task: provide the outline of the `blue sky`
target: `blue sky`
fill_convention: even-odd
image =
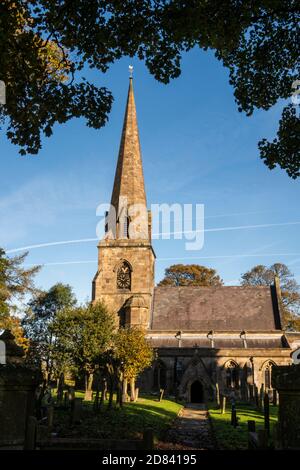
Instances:
[[[64,125],[56,126],[52,138],[43,140],[43,150],[36,156],[20,157],[17,149],[1,134],[0,245],[8,251],[27,246],[67,240],[92,239],[96,237],[96,226],[99,221],[95,211],[99,203],[109,202],[112,188],[128,87],[128,64],[134,64],[134,85],[148,203],[200,203],[205,205],[205,229],[261,225],[271,226],[230,230],[207,231],[202,251],[185,251],[185,240],[155,240],[153,244],[157,255],[156,270],[156,281],[160,281],[167,266],[177,263],[199,263],[217,269],[226,284],[238,284],[241,274],[256,264],[270,264],[278,261],[286,263],[300,281],[300,213],[299,206],[300,194],[299,181],[290,179],[282,170],[269,170],[259,158],[257,143],[262,137],[274,138],[282,108],[280,103],[268,112],[257,111],[250,118],[238,112],[228,80],[228,73],[211,54],[194,50],[183,57],[181,76],[167,85],[160,84],[149,74],[143,63],[137,60],[121,59],[104,75],[94,71],[87,74],[97,84],[106,86],[112,91],[115,100],[108,124],[103,129],[95,130],[87,128],[83,119],[75,119]],[[36,279],[38,286],[46,289],[58,281],[71,284],[79,300],[90,298],[92,280],[97,268],[97,241],[91,241],[30,249],[26,264],[44,264]]]

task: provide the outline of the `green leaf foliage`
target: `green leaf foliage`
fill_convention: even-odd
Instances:
[[[199,265],[185,265],[180,264],[176,265],[173,265],[165,270],[165,276],[163,280],[157,285],[161,286],[220,286],[224,283],[218,274],[217,274],[216,270]]]
[[[124,378],[128,379],[135,378],[145,369],[151,366],[154,358],[154,354],[153,350],[145,338],[145,331],[137,327],[120,328],[114,339],[114,357],[118,362]]]
[[[113,99],[108,89],[86,81],[82,75],[83,68],[97,69],[104,74],[117,59],[135,56],[144,61],[150,73],[163,84],[180,75],[182,56],[193,48],[213,51],[216,57],[228,71],[230,84],[239,110],[251,115],[255,109],[269,109],[282,99],[290,99],[293,84],[299,77],[299,6],[297,0],[225,0],[168,0],[124,0],[45,0],[15,1],[3,0],[0,5],[0,78],[7,84],[7,103],[0,111],[0,119],[8,121],[7,137],[15,144],[19,145],[21,154],[37,153],[41,147],[41,135],[51,136],[55,123],[63,123],[74,117],[84,116],[89,126],[99,128],[106,123]],[[293,134],[299,125],[296,117],[289,112],[284,111],[276,142],[268,145],[264,139],[259,145],[261,157],[268,167],[280,166],[293,178],[299,177],[299,134]]]
[[[68,308],[61,312],[56,319],[53,325],[53,331],[57,338],[57,352],[68,355],[70,363],[78,370],[83,370],[90,375],[98,368],[102,360],[102,356],[112,347],[113,337],[116,330],[116,321],[114,317],[101,302],[76,307]]]
[[[300,120],[297,116],[297,112],[295,107],[291,105],[284,108],[277,133],[277,137],[272,142],[268,142],[267,139],[262,139],[259,143],[260,155],[264,162],[270,169],[274,169],[277,165],[286,170],[289,176],[295,179],[300,176]]]
[[[295,278],[294,275],[284,263],[275,263],[269,267],[262,265],[255,266],[250,270],[241,276],[242,285],[247,286],[247,285],[254,286],[269,286],[273,285],[275,276],[277,276],[279,280],[281,293],[281,298],[280,300],[283,317],[283,326],[289,329],[300,331],[300,287]]]
[[[52,326],[61,312],[68,308],[73,308],[76,303],[76,299],[71,287],[67,284],[57,283],[47,291],[41,291],[29,302],[27,311],[22,323],[26,336],[30,342],[29,356],[34,363],[43,364],[47,379],[50,379],[55,368],[55,362],[54,353],[57,347],[57,338]]]
[[[14,314],[17,308],[16,303],[17,300],[22,300],[26,294],[33,294],[36,290],[34,286],[34,277],[41,268],[38,266],[34,266],[30,268],[25,268],[23,264],[28,253],[12,257],[7,256],[4,250],[0,248],[0,330],[5,329],[10,329],[16,338],[16,341],[23,346],[28,346],[23,335],[23,330],[20,323],[20,319]]]

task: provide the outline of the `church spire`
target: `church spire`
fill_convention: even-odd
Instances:
[[[130,75],[128,95],[120,146],[119,153],[112,194],[111,201],[111,205],[115,208],[117,219],[117,224],[121,223],[123,201],[126,201],[127,206],[127,210],[134,204],[141,204],[146,208],[146,199],[140,146],[133,87],[133,79]],[[117,229],[116,238],[124,238],[123,234]]]
[[[120,325],[125,326],[139,325],[144,328],[149,326],[153,292],[154,288],[154,271],[155,255],[151,243],[151,212],[147,212],[142,163],[133,89],[133,80],[130,76],[127,102],[119,153],[111,201],[111,206],[105,218],[105,233],[103,239],[99,241],[98,270],[93,281],[93,301],[100,301],[105,303],[110,311],[119,315]],[[123,199],[127,200],[125,205]],[[130,71],[132,76],[132,67]]]

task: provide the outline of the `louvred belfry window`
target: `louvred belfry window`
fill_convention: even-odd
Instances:
[[[124,216],[123,221],[123,237],[125,238],[129,238],[129,220],[128,216]]]
[[[129,265],[125,260],[119,267],[117,273],[117,287],[118,289],[127,290],[131,290],[131,269]]]

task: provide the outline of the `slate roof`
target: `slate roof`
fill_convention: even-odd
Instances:
[[[233,286],[211,287],[187,286],[183,287],[156,287],[154,291],[151,330],[208,331],[212,330],[219,331],[265,331],[281,329],[281,325],[275,286],[266,287],[260,286]]]
[[[247,349],[251,349],[255,348],[262,349],[273,349],[284,348],[288,347],[283,337],[278,338],[272,338],[247,339]],[[234,348],[244,349],[245,347],[241,339],[214,338],[214,348],[217,349],[236,349]],[[181,348],[211,348],[211,342],[207,339],[202,338],[198,339],[196,337],[192,339],[183,338],[181,342]],[[150,338],[150,344],[155,348],[164,348],[169,347],[178,348],[178,341],[175,337],[170,335],[170,337],[166,338]]]

